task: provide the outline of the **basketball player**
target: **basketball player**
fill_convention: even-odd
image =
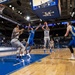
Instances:
[[[33,30],[33,26],[32,28],[29,22],[28,29],[29,35],[28,40],[26,44],[25,51],[27,47],[30,46],[30,50],[27,52],[26,50],[27,55],[31,58],[30,53],[32,49],[33,44],[34,44],[33,40],[34,40],[35,31],[41,26],[41,24],[34,29]]]
[[[48,40],[48,46],[50,42],[49,32],[50,30],[48,26],[47,22],[44,22],[44,26],[43,24],[42,28],[44,31],[44,51],[46,51],[46,46]]]
[[[71,53],[71,59],[75,59],[74,55],[74,51],[72,47],[73,46],[75,46],[75,27],[71,25],[71,22],[68,22],[67,25],[67,30],[65,36],[65,37],[68,36],[68,35],[70,31],[72,35],[72,39],[69,44],[68,48],[70,49]]]
[[[54,49],[54,41],[51,37],[50,44],[50,55],[51,53]],[[52,49],[53,49],[53,50],[52,51]]]
[[[23,44],[18,40],[20,35],[23,33],[24,29],[21,29],[20,31],[18,24],[13,30],[11,38],[11,43],[13,47],[17,47],[18,51],[17,49],[17,57],[19,57],[24,56],[24,52],[25,48]]]

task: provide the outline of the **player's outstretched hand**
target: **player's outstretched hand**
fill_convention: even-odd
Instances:
[[[42,26],[40,22],[39,26]]]
[[[28,26],[30,27],[30,25],[31,27],[30,22]]]
[[[24,27],[23,29],[20,30],[24,31]]]

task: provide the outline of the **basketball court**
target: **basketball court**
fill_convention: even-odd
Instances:
[[[55,49],[55,52],[52,52],[52,54],[48,54],[50,53],[48,49],[46,53],[43,53],[45,52],[41,49],[36,49],[32,51],[31,56],[32,58],[27,57],[26,54],[23,58],[22,56],[22,59],[17,59],[15,55],[15,53],[14,51],[12,55],[12,52],[3,52],[5,53],[1,52],[0,55],[0,67],[1,65],[0,69],[1,73],[0,71],[0,75],[42,75],[40,74],[45,75],[60,75],[58,74],[65,75],[74,75],[75,73],[74,69],[75,67],[75,60],[70,60],[69,57],[70,59],[70,54],[69,49],[65,48],[61,49]]]

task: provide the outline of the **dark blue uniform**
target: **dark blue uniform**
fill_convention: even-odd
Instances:
[[[72,36],[72,40],[70,41],[69,46],[75,46],[75,27],[73,25],[72,27],[72,31],[71,32]]]
[[[35,30],[30,30],[29,35],[29,37],[27,42],[31,47],[34,43],[34,40]]]

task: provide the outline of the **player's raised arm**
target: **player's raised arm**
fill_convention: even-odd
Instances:
[[[43,24],[42,29],[45,30],[45,27],[44,29],[45,25],[44,26]]]
[[[67,29],[65,35],[64,34],[65,37],[68,36],[68,35],[70,31],[70,26],[67,25]]]
[[[23,30],[20,30],[18,25],[17,25],[14,30],[14,32],[19,32],[19,33]]]
[[[41,22],[36,28],[35,30],[38,30],[39,27],[41,27]]]
[[[65,34],[65,38],[67,35],[68,37],[69,31],[68,27],[67,30]]]
[[[51,29],[49,27],[47,23],[46,25],[46,29],[49,30]]]
[[[23,32],[24,30],[23,27],[19,33],[20,36]]]
[[[28,29],[28,33],[30,30],[30,28],[31,26],[29,22]]]

